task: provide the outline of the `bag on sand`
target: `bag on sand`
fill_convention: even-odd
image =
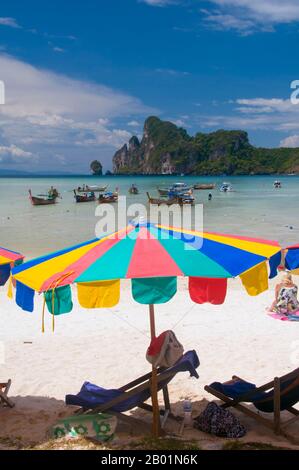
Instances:
[[[157,337],[152,340],[146,354],[146,358],[150,363],[156,367],[163,367],[168,368],[174,365],[182,356],[184,352],[184,349],[182,345],[178,340],[174,332],[169,330],[164,332]]]
[[[74,438],[79,437],[87,437],[104,442],[113,439],[117,423],[117,417],[101,413],[102,414],[88,415],[80,415],[67,417],[57,422],[53,427],[50,434],[55,438],[70,437]]]
[[[246,429],[234,415],[228,410],[219,407],[216,403],[212,402],[207,405],[207,406],[203,412],[199,416],[195,418],[194,423],[194,427],[204,432],[208,433],[213,434],[219,437],[236,438],[240,438],[246,435]]]

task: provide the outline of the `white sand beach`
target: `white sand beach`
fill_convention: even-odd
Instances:
[[[46,443],[48,429],[60,418],[73,413],[73,409],[64,405],[65,394],[78,392],[82,384],[86,380],[108,388],[116,388],[149,371],[150,367],[144,357],[149,341],[149,320],[147,307],[133,302],[129,282],[122,282],[121,300],[118,306],[109,310],[87,311],[78,306],[75,291],[73,313],[56,318],[55,333],[51,332],[51,318],[49,313],[46,318],[46,332],[42,335],[41,328],[42,298],[37,296],[34,314],[22,312],[6,295],[6,288],[0,288],[0,341],[5,354],[0,369],[0,380],[12,379],[10,395],[17,405],[12,409],[0,408],[0,444],[9,439],[9,444],[22,447]],[[266,315],[265,309],[272,302],[274,281],[269,291],[257,297],[249,297],[237,280],[230,281],[226,302],[223,306],[196,305],[189,298],[186,281],[181,279],[177,294],[171,302],[156,307],[156,323],[157,333],[172,328],[186,350],[195,349],[200,359],[199,380],[189,378],[187,373],[178,374],[169,387],[174,413],[182,414],[183,399],[187,397],[192,400],[193,416],[197,416],[211,398],[204,390],[204,386],[216,380],[227,380],[234,374],[260,385],[299,366],[299,323],[276,321]],[[249,432],[241,441],[271,443],[275,445],[292,447],[289,441],[274,434],[251,419],[234,411]],[[194,430],[185,430],[182,438],[197,440],[201,448],[221,448],[225,440]],[[294,424],[288,430],[299,440],[299,424]],[[130,428],[125,434],[117,432],[117,439],[130,438]],[[175,434],[179,430],[171,428]]]

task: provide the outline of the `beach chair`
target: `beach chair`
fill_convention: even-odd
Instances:
[[[255,419],[260,423],[272,430],[277,434],[283,435],[294,441],[298,442],[299,438],[297,439],[285,431],[285,428],[299,419],[299,410],[293,407],[299,402],[299,368],[281,377],[276,377],[271,381],[259,387],[254,384],[248,382],[237,376],[233,376],[231,381],[225,383],[215,382],[208,386],[205,386],[205,390],[224,402],[221,406],[224,408],[233,407],[247,415]],[[287,411],[294,416],[283,423],[281,417],[281,411]],[[273,418],[269,419],[259,414],[259,412],[273,414]],[[252,403],[258,412],[255,412],[243,403]]]
[[[145,403],[151,396],[151,380],[152,374],[148,373],[117,389],[105,389],[92,384],[88,382],[84,383],[80,391],[77,395],[66,395],[65,401],[67,405],[75,405],[80,407],[79,413],[94,414],[103,412],[115,415],[121,420],[137,427],[146,432],[150,431],[150,426],[142,421],[124,413],[135,408],[140,408],[147,411],[152,412],[152,405]],[[162,391],[164,402],[164,409],[159,410],[162,417],[161,427],[164,427],[167,418],[177,419],[171,412],[170,400],[168,390],[168,385],[175,376],[181,372],[189,372],[191,377],[199,378],[196,370],[200,363],[195,350],[185,353],[179,361],[172,367],[165,369],[159,368],[157,377],[158,387],[158,391]]]
[[[7,380],[9,381],[5,383],[0,383],[0,405],[5,406],[12,408],[14,407],[14,404],[11,399],[9,399],[7,395],[11,385],[11,380]]]

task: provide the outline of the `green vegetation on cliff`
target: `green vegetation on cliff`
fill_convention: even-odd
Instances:
[[[275,149],[257,148],[249,144],[248,135],[245,131],[237,130],[230,131],[220,130],[208,134],[198,133],[193,137],[189,136],[186,130],[177,126],[171,122],[163,121],[156,117],[150,117],[145,121],[143,137],[141,141],[135,136],[130,139],[129,145],[125,145],[113,156],[113,165],[114,173],[121,174],[135,173],[144,174],[173,174],[177,173],[211,175],[224,174],[263,174],[299,172],[299,148],[279,148]]]

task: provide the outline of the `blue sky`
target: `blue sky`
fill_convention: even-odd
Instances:
[[[0,80],[4,81],[6,90],[6,104],[0,106],[0,168],[14,168],[19,170],[88,172],[89,161],[98,157],[109,170],[114,152],[134,134],[141,135],[144,119],[151,114],[170,120],[185,128],[192,134],[199,131],[208,132],[219,128],[248,130],[252,144],[263,146],[299,146],[299,107],[290,103],[290,82],[299,78],[297,44],[299,33],[299,0],[145,0],[25,1],[10,0],[0,7]]]

